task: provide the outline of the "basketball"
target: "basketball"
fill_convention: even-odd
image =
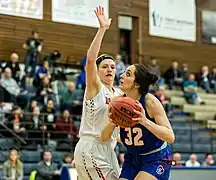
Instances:
[[[141,109],[137,104],[136,100],[129,97],[117,97],[119,98],[115,98],[110,104],[110,106],[109,110],[111,114],[112,112],[111,118],[115,124],[123,128],[130,127],[134,126],[137,122],[133,121],[132,118],[137,118],[138,116],[134,111],[134,110],[141,111]]]

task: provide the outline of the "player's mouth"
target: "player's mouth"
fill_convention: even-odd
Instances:
[[[110,74],[105,75],[108,77],[112,77],[114,75]]]

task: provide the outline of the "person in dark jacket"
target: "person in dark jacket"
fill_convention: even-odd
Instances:
[[[59,174],[60,176],[60,172],[57,168],[57,165],[52,162],[52,154],[49,150],[45,150],[42,154],[42,161],[40,161],[37,167],[36,172],[37,170],[36,180],[56,180],[60,179]]]

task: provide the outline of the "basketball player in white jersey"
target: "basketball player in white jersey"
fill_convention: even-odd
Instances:
[[[86,74],[86,88],[85,95],[83,103],[83,108],[81,124],[80,129],[80,139],[76,146],[74,156],[75,154],[75,162],[79,180],[117,180],[119,176],[119,167],[116,155],[114,150],[119,132],[118,131],[114,132],[112,137],[109,142],[104,142],[100,139],[100,135],[105,126],[108,122],[108,105],[112,98],[116,96],[120,95],[120,90],[114,88],[113,85],[116,69],[114,60],[111,56],[107,55],[98,56],[103,37],[106,31],[109,27],[111,23],[111,19],[107,19],[104,15],[104,9],[100,6],[96,8],[95,13],[97,17],[100,24],[100,27],[87,53]]]

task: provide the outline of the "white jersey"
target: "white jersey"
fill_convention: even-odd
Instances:
[[[112,98],[116,96],[118,96],[122,94],[120,90],[116,88],[114,88],[114,94],[111,92],[109,90],[106,86],[102,84],[102,86],[100,92],[93,98],[87,101],[84,95],[83,108],[82,117],[81,121],[80,132],[80,138],[87,135],[94,136],[99,139],[101,133],[108,122],[108,105]],[[112,140],[114,140],[118,137],[119,131],[117,127],[116,129],[113,133],[112,138]]]

